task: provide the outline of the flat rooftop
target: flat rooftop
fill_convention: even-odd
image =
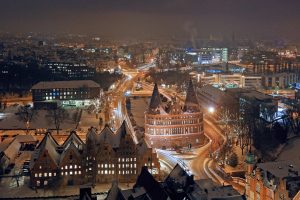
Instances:
[[[65,88],[82,88],[86,87],[91,88],[100,88],[100,85],[97,83],[91,80],[75,80],[73,81],[56,81],[40,82],[36,84],[31,88],[34,89],[48,89]]]
[[[270,173],[275,176],[279,178],[294,177],[300,176],[300,168],[297,166],[293,164],[295,163],[288,161],[280,161],[276,162],[271,162],[261,163],[257,164],[258,168],[259,168]]]

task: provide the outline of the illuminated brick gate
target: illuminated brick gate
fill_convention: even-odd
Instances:
[[[145,118],[145,136],[146,140],[152,147],[157,148],[171,148],[178,147],[199,146],[202,141],[204,136],[203,131],[203,113],[200,111],[196,95],[193,86],[192,82],[190,81],[188,89],[185,103],[182,109],[180,105],[176,100],[176,99],[172,101],[170,105],[165,106],[161,103],[160,96],[157,85],[155,85],[148,110],[146,111]]]

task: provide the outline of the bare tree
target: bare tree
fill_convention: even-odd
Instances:
[[[30,123],[35,118],[37,114],[37,111],[34,109],[30,107],[32,106],[28,105],[23,105],[25,106],[20,106],[18,110],[18,119],[24,123],[25,123],[26,131],[27,135],[29,133]]]
[[[53,122],[55,126],[57,133],[58,135],[59,133],[60,127],[63,122],[68,118],[68,113],[63,107],[59,106],[58,107],[54,109],[48,110],[48,118],[51,124]]]
[[[244,149],[248,147],[250,145],[250,141],[251,139],[248,125],[244,123],[241,121],[237,121],[237,122],[233,124],[233,131],[237,139],[236,141],[236,145],[240,147],[242,151],[242,156],[244,152]]]
[[[220,112],[219,119],[220,124],[224,125],[224,132],[226,137],[228,138],[228,136],[233,136],[231,135],[232,133],[232,125],[235,120],[236,122],[236,118],[238,118],[227,108],[222,108]]]
[[[289,125],[291,129],[295,135],[299,135],[300,133],[300,105],[295,105],[297,106],[293,106],[295,107],[291,109],[287,109],[286,114],[287,120]]]
[[[89,108],[92,112],[96,114],[96,118],[97,120],[99,116],[99,112],[100,113],[102,108],[103,108],[105,100],[105,97],[103,92],[101,89],[99,96],[95,98],[91,101],[91,106]]]

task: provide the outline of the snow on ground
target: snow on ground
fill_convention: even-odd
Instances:
[[[145,118],[144,114],[146,110],[147,109],[149,104],[150,98],[141,97],[139,98],[131,98],[131,111],[138,126],[143,127],[144,127],[144,122]]]
[[[278,161],[282,160],[295,162],[294,163],[298,166],[300,166],[300,155],[299,151],[300,143],[300,137],[296,137],[294,138],[289,140],[285,147],[284,147],[282,151],[279,155],[277,159]]]
[[[44,128],[51,129],[55,129],[55,125],[53,124],[53,120],[47,116],[50,116],[46,110],[38,110],[36,115],[30,124],[30,129],[35,129]],[[25,129],[25,123],[19,120],[17,115],[13,113],[7,113],[7,114],[4,119],[3,118],[0,122],[0,129]],[[61,124],[61,128],[64,129],[73,129],[76,127],[76,123],[74,121],[72,116],[77,112],[76,110],[68,109],[67,112],[69,113],[69,117]]]

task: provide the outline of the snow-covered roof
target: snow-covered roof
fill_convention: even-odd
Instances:
[[[100,88],[100,85],[97,83],[91,80],[75,80],[73,81],[54,81],[40,82],[36,84],[31,88],[34,89],[48,89],[65,88],[83,88],[87,87],[88,88]]]
[[[59,145],[49,132],[47,133],[41,142],[40,142],[32,156],[30,167],[31,169],[34,165],[36,159],[37,160],[46,150],[53,161],[54,161],[56,165],[58,165],[60,160],[60,155],[57,151],[57,147],[59,147]]]
[[[257,166],[258,168],[268,172],[275,176],[276,177],[280,178],[293,177],[298,176],[299,173],[300,175],[300,168],[293,163],[294,162],[286,161],[276,161],[278,162],[274,162],[258,163]],[[296,173],[291,173],[294,172]]]
[[[19,151],[21,146],[20,142],[16,139],[14,139],[7,147],[4,151],[4,154],[10,159],[14,159],[16,155],[17,155]]]
[[[72,143],[78,148],[80,146],[84,144],[84,143],[80,138],[75,131],[72,131],[68,137],[64,142],[62,145],[63,148],[65,148]]]
[[[72,152],[76,154],[77,158],[78,157],[82,156],[80,155],[78,147],[77,148],[73,142],[72,142],[67,146],[66,146],[60,156],[60,163],[61,163],[67,154],[68,152]]]

